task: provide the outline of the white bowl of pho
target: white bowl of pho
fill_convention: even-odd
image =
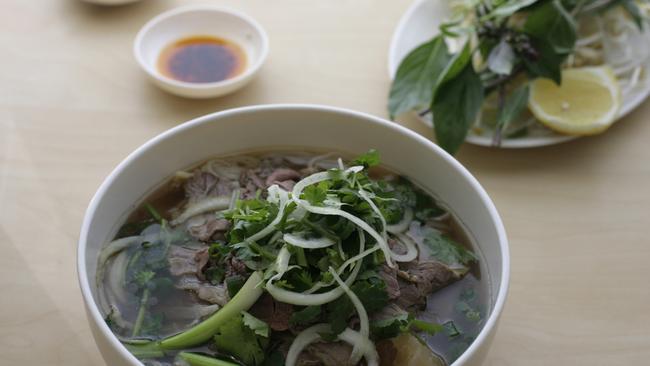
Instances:
[[[81,288],[93,334],[106,363],[113,365],[257,366],[262,365],[479,365],[489,346],[506,297],[509,274],[509,254],[504,228],[493,203],[473,176],[452,157],[420,135],[388,121],[357,112],[329,107],[304,105],[268,105],[230,110],[201,117],[162,133],[133,152],[105,179],[90,203],[83,221],[78,250],[78,267]]]

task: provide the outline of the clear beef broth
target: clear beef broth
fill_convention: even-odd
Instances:
[[[427,296],[426,308],[416,316],[420,319],[434,322],[444,325],[444,330],[432,335],[418,332],[418,336],[426,342],[434,352],[450,364],[469,346],[481,329],[489,312],[490,297],[488,279],[482,266],[484,261],[480,258],[471,265],[469,272],[460,279]],[[182,179],[172,177],[143,199],[141,204],[130,213],[116,235],[116,239],[137,234],[141,227],[155,223],[145,204],[155,207],[165,219],[169,220],[178,214],[181,208],[188,200],[184,192]],[[172,335],[195,324],[197,319],[179,319],[175,316],[176,310],[185,307],[208,304],[189,291],[171,287],[163,296],[158,296],[151,301],[150,312],[162,319],[160,327],[155,330],[155,334],[144,333],[140,336],[159,339]],[[296,169],[303,168],[315,157],[325,153],[312,151],[306,152],[286,151],[272,152],[264,151],[244,154],[257,159],[268,158],[281,159],[288,168]],[[441,228],[452,238],[466,248],[480,256],[480,252],[474,249],[467,232],[449,215],[435,224]],[[134,293],[128,291],[128,302],[119,306],[122,316],[127,319],[133,319],[137,317],[139,302]],[[399,173],[385,166],[371,168],[369,175],[373,180],[387,179],[392,180],[398,179]],[[201,353],[220,354],[213,346],[202,346],[189,349]],[[336,159],[318,164],[316,170],[322,170],[338,166]],[[157,361],[173,363],[174,353],[172,352]],[[202,162],[183,171],[190,174],[206,162]],[[242,159],[242,153],[234,156],[221,157],[218,159]],[[411,181],[415,188],[426,194],[436,201],[433,197]],[[114,331],[121,337],[129,337],[128,332]],[[331,157],[349,157],[350,154],[336,154]]]

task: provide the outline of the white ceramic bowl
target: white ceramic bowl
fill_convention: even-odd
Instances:
[[[168,11],[157,16],[144,25],[135,38],[133,51],[137,62],[155,84],[164,90],[176,95],[192,98],[208,98],[220,96],[233,92],[247,84],[258,73],[268,54],[269,45],[267,34],[255,20],[244,14],[232,10],[206,5],[181,7]],[[213,36],[229,40],[241,46],[246,55],[247,65],[242,73],[232,78],[217,82],[203,83],[193,83],[178,81],[163,75],[157,68],[157,64],[160,53],[167,46],[181,39],[193,36]]]
[[[91,201],[85,215],[81,231],[78,250],[78,270],[81,288],[90,325],[97,344],[106,362],[113,366],[142,365],[120,343],[104,322],[97,305],[94,281],[98,254],[102,246],[112,238],[122,220],[149,191],[178,170],[211,157],[245,150],[274,148],[305,147],[347,151],[351,153],[362,153],[373,147],[381,152],[382,162],[415,180],[437,196],[450,207],[452,212],[468,229],[471,235],[476,238],[487,268],[492,296],[489,316],[483,329],[474,342],[453,366],[479,365],[487,352],[506,298],[510,270],[508,246],[505,231],[500,218],[491,200],[475,178],[456,160],[430,141],[403,127],[383,119],[353,111],[329,107],[305,105],[267,105],[228,110],[198,118],[167,131],[147,142],[121,162],[104,181]]]

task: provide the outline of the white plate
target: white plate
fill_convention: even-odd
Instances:
[[[419,45],[429,40],[437,34],[440,23],[446,19],[449,13],[447,2],[443,0],[416,0],[402,17],[393,35],[388,55],[389,75],[393,78],[401,61],[408,53]],[[543,127],[538,122],[539,128],[535,128],[532,133],[524,137],[502,139],[501,148],[522,148],[535,147],[556,144],[578,138],[575,136],[561,135]],[[650,93],[650,82],[648,73],[649,67],[647,60],[643,80],[633,88],[623,91],[622,105],[619,114],[619,119],[631,111],[647,98]],[[491,135],[479,135],[471,131],[465,141],[474,144],[484,146],[491,146],[492,139]],[[431,119],[424,117],[418,117],[422,122],[430,126],[432,125]],[[649,39],[650,33],[646,26],[645,38]]]

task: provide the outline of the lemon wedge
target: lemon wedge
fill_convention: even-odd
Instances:
[[[590,135],[600,133],[607,129],[616,119],[621,103],[621,91],[615,75],[609,66],[599,66],[597,67],[590,67],[567,69],[562,72],[562,82],[560,86],[548,79],[536,79],[531,85],[529,103],[529,109],[540,122],[551,129],[564,134],[577,135]]]

